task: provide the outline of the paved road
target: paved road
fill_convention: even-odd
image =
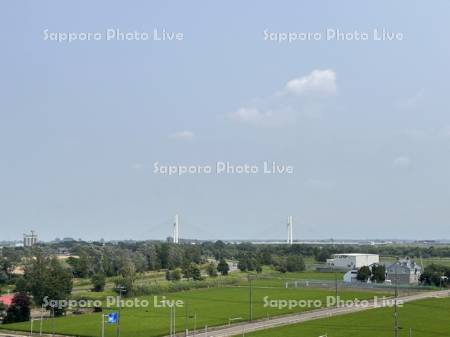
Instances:
[[[253,322],[213,328],[207,331],[207,337],[226,337],[240,335],[250,332],[260,330],[309,321],[317,319],[353,313],[378,308],[385,307],[386,303],[375,302],[371,301],[368,306],[362,307],[336,307],[312,311],[269,319],[270,320],[262,320]],[[403,296],[398,298],[404,303],[423,299],[441,297],[446,297],[450,296],[450,291],[444,291],[426,292],[408,296]],[[205,331],[198,331],[195,335],[198,337],[206,337]]]
[[[28,333],[12,331],[10,332],[11,331],[2,330],[4,331],[0,331],[0,337],[30,337],[30,333],[28,331]],[[74,337],[72,336],[68,336],[47,334],[43,333],[41,336],[44,337]],[[36,337],[41,335],[38,334],[40,333],[33,333],[33,337],[34,335]]]
[[[376,303],[372,301],[367,306],[361,307],[336,307],[283,316],[264,320],[255,321],[251,323],[234,324],[230,326],[215,327],[208,330],[206,335],[204,330],[195,332],[196,337],[227,337],[240,335],[244,332],[246,333],[254,331],[267,329],[287,325],[309,321],[317,319],[364,311],[376,308],[381,308],[387,304],[380,302]],[[404,303],[424,299],[450,296],[450,290],[443,291],[425,292],[417,294],[399,297],[399,299]],[[17,333],[12,333],[4,331],[0,331],[0,337],[28,337],[29,335],[22,332]],[[184,334],[178,334],[178,336],[184,336]],[[191,331],[190,336],[194,336]],[[51,335],[42,335],[46,337]]]

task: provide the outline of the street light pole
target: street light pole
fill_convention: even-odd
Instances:
[[[185,337],[189,336],[188,335],[188,317],[189,319],[188,314],[188,305],[186,302],[185,309]]]
[[[120,286],[117,288],[119,291],[119,295],[118,312],[117,324],[116,335],[118,337],[120,337],[121,331],[120,323],[121,321],[121,309],[122,297],[122,293],[125,289],[125,287],[124,286]]]
[[[335,290],[336,306],[338,302],[338,278],[336,270],[332,267],[334,271],[335,277]]]
[[[253,316],[252,299],[253,296],[252,291],[252,280],[251,275],[248,276],[249,288],[249,320],[251,323]]]
[[[101,337],[104,337],[105,333],[105,316],[102,312],[101,317]]]
[[[170,317],[169,324],[170,324],[169,331],[169,336],[172,337],[173,335],[173,330],[172,332],[173,326],[173,306],[170,306],[170,310],[169,313]]]
[[[53,305],[52,308],[52,315],[51,313],[52,317],[51,321],[52,323],[52,337],[55,335],[55,321],[54,323],[55,317],[55,310]]]
[[[398,337],[399,330],[398,319],[398,307],[397,303],[398,295],[398,271],[397,273],[398,264],[399,262],[397,261],[395,265],[395,291],[394,310],[394,336],[397,337]]]
[[[42,304],[41,308],[41,312],[40,329],[39,336],[42,336],[43,324],[43,311],[44,309]]]
[[[197,317],[197,312],[195,312],[194,315],[194,327],[193,336],[195,337],[196,333]]]

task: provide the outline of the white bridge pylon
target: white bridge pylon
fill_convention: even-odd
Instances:
[[[287,223],[287,244],[293,245],[293,218],[292,216],[288,216]]]
[[[174,219],[173,230],[173,242],[176,244],[180,243],[179,242],[179,218],[178,214],[176,214]]]

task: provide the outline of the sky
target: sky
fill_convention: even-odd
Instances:
[[[6,1],[0,5],[0,240],[20,240],[23,233],[35,229],[43,240],[66,237],[89,239],[163,239],[170,235],[174,214],[180,214],[180,238],[217,239],[286,239],[286,217],[294,217],[294,239],[368,238],[450,239],[450,114],[448,101],[450,70],[450,1],[382,1],[362,3],[358,1],[253,1],[196,1],[140,1],[114,2]],[[216,173],[218,163],[228,163],[233,167],[254,166],[257,173]],[[280,168],[276,173],[264,173],[264,161]],[[178,174],[164,174],[170,165]],[[185,166],[192,172],[180,174]]]

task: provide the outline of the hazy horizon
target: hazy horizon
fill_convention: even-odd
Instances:
[[[341,3],[330,1],[312,3],[284,0],[275,4],[255,2],[191,3],[176,1],[153,3],[132,1],[127,3],[89,2],[65,3],[45,0],[40,2],[4,2],[0,14],[2,52],[0,58],[0,240],[20,240],[23,233],[35,229],[45,241],[57,237],[121,239],[164,238],[170,235],[174,213],[181,215],[180,237],[249,239],[286,238],[286,216],[294,216],[294,239],[331,238],[361,238],[450,239],[450,115],[448,106],[450,45],[448,41],[450,2],[386,1],[362,5],[356,1]],[[252,173],[231,173],[247,166]]]

